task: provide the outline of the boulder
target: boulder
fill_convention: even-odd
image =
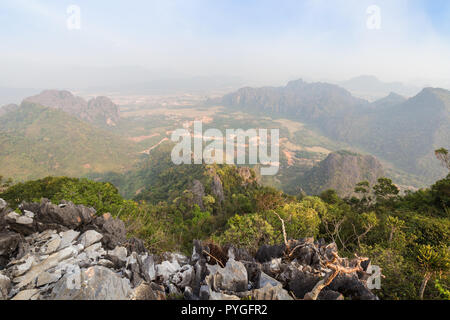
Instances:
[[[168,281],[172,275],[173,275],[181,269],[181,267],[177,261],[169,262],[171,261],[163,261],[162,263],[155,266],[155,270],[156,278],[161,280],[164,281]]]
[[[195,275],[195,273],[194,268],[190,265],[184,265],[178,272],[171,276],[171,282],[175,284],[178,288],[183,289],[187,286],[189,286],[193,280]]]
[[[229,259],[224,269],[216,265],[208,265],[209,274],[205,280],[208,285],[215,291],[228,291],[237,292],[244,291],[248,290],[248,278],[247,271],[244,265],[240,262],[233,259]]]
[[[7,203],[4,199],[0,198],[0,211],[5,210],[3,209],[7,208],[8,204]]]
[[[117,268],[120,268],[125,266],[127,259],[127,249],[124,247],[120,247],[118,246],[113,249],[115,250],[110,250],[107,252],[107,256],[114,264]]]
[[[30,235],[37,231],[37,227],[35,222],[34,219],[24,215],[20,215],[16,212],[15,211],[11,211],[5,216],[5,220],[9,228],[10,229],[18,233],[25,235],[25,236]]]
[[[145,283],[141,283],[139,286],[134,289],[131,296],[131,300],[157,300],[158,296],[149,284]]]
[[[121,276],[107,268],[100,266],[94,266],[86,269],[83,269],[79,272],[69,276],[67,275],[60,279],[52,291],[51,299],[58,300],[125,300],[131,297],[132,291],[129,280],[121,277]]]
[[[40,292],[38,289],[27,289],[29,290],[25,290],[21,291],[12,298],[12,300],[37,300],[38,297]]]
[[[73,230],[69,230],[60,233],[61,241],[59,246],[58,249],[59,250],[63,249],[71,245],[78,237],[80,233],[81,232],[78,232]]]
[[[13,232],[7,231],[5,232],[1,232],[0,235],[0,256],[2,256],[12,258],[11,255],[18,249],[20,244],[22,241],[22,237],[20,234]]]
[[[285,245],[276,245],[272,246],[264,245],[260,247],[255,256],[256,260],[261,263],[268,262],[272,260],[273,259],[282,258],[285,250]]]
[[[102,242],[104,246],[108,249],[114,249],[116,246],[124,244],[126,241],[126,230],[124,222],[120,219],[114,218],[109,213],[105,213],[100,217],[96,218],[95,223],[99,232],[101,232],[103,236]]]
[[[83,225],[86,225],[92,222],[96,212],[93,208],[88,208],[81,205],[75,205],[71,202],[63,202],[59,205],[52,204],[49,200],[43,199],[37,212],[30,210],[36,213],[36,219],[43,224],[55,224],[60,225],[69,229],[76,229]],[[25,203],[20,207],[24,210],[29,210],[30,205]],[[32,204],[30,208],[34,208]]]
[[[97,242],[99,242],[103,237],[103,235],[94,230],[89,230],[87,231],[81,235],[78,242],[81,244],[86,248]]]
[[[0,273],[0,300],[7,300],[9,292],[10,292],[11,288],[11,280],[6,276]]]
[[[151,282],[155,280],[156,280],[156,274],[154,257],[151,255],[143,255],[141,259],[142,263],[141,268],[142,274],[145,280],[150,283]]]
[[[273,278],[269,276],[263,272],[261,272],[260,277],[258,283],[258,289],[261,288],[263,288],[268,284],[272,286],[276,286],[281,285],[281,283]]]

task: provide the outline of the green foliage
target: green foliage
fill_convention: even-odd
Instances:
[[[436,157],[440,160],[443,166],[450,170],[450,154],[448,150],[444,148],[442,148],[435,151],[435,153]]]
[[[378,201],[385,201],[391,199],[399,194],[399,189],[393,183],[391,179],[385,178],[381,178],[379,179],[378,180],[378,184],[373,187],[374,192]]]
[[[109,183],[94,182],[86,179],[80,179],[64,177],[48,177],[43,179],[21,183],[11,186],[5,192],[0,194],[0,197],[6,200],[12,208],[16,208],[22,201],[33,202],[39,202],[42,198],[46,198],[50,200],[54,203],[58,203],[62,200],[71,201],[76,204],[80,204],[95,208],[99,214],[109,212],[114,215],[118,215],[125,211],[129,212],[135,210],[136,206],[133,202],[125,200],[120,196],[116,187]]]
[[[418,299],[423,295],[425,299],[445,299],[449,281],[448,249],[450,245],[450,221],[447,210],[449,177],[438,182],[429,188],[401,195],[389,179],[380,179],[373,188],[366,181],[356,185],[358,197],[342,199],[333,189],[322,192],[320,197],[304,196],[297,198],[285,194],[275,189],[261,186],[257,183],[254,172],[233,166],[205,165],[173,167],[164,155],[156,152],[145,166],[149,171],[148,175],[127,177],[129,185],[137,186],[141,183],[142,192],[134,199],[138,202],[124,200],[112,184],[64,177],[50,177],[11,186],[0,195],[14,207],[22,201],[39,201],[43,196],[57,203],[63,199],[96,208],[99,213],[109,212],[120,217],[125,222],[129,235],[141,238],[153,253],[178,250],[190,255],[193,240],[197,239],[243,247],[254,253],[262,244],[283,244],[282,226],[277,214],[284,220],[288,238],[297,239],[307,237],[323,238],[328,242],[336,242],[342,256],[368,256],[373,264],[381,266],[383,276],[381,289],[376,292],[382,299]],[[205,189],[200,198],[202,207],[198,202],[199,198],[192,189],[193,180],[198,180]],[[214,192],[214,182],[220,180],[223,198]],[[433,277],[439,280],[437,285],[425,285]]]
[[[447,270],[450,266],[450,262],[449,247],[434,247],[430,245],[420,245],[418,248],[418,252],[417,259],[419,263],[426,272],[439,272],[443,270]]]
[[[264,244],[270,245],[275,243],[276,234],[273,227],[260,215],[255,213],[256,214],[243,215],[245,216],[236,215],[228,220],[228,228],[218,240],[223,244],[231,244],[240,247],[246,248],[252,252],[256,252],[259,247]]]
[[[435,286],[437,290],[438,288],[439,293],[443,299],[448,300],[450,300],[450,291],[448,287],[447,288],[444,284],[440,283],[442,282],[438,279],[435,280]]]
[[[50,175],[58,175],[80,177],[93,172],[121,171],[125,168],[130,168],[138,158],[138,150],[135,144],[111,133],[84,122],[60,110],[44,107],[24,101],[21,106],[14,112],[8,113],[0,118],[0,175],[7,175],[17,181],[43,178]]]

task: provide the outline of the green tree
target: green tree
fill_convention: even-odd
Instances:
[[[424,272],[423,280],[419,290],[419,295],[420,299],[423,299],[424,293],[428,282],[432,276],[434,274],[448,269],[450,264],[448,248],[446,247],[434,247],[430,245],[421,245],[418,249],[417,259],[421,266]]]
[[[441,148],[437,150],[436,149],[435,154],[439,161],[440,160],[444,167],[446,167],[449,171],[450,169],[450,154],[448,150],[444,148]]]
[[[375,194],[378,202],[379,201],[383,202],[389,200],[390,200],[396,197],[399,193],[399,189],[393,183],[391,179],[387,178],[379,178],[377,182],[378,182],[373,188]]]

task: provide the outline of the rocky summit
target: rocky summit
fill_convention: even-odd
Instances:
[[[192,257],[187,257],[179,253],[150,254],[141,240],[127,237],[124,223],[108,214],[98,216],[94,209],[64,201],[57,206],[44,198],[40,203],[22,203],[17,211],[10,210],[4,200],[0,199],[0,300],[158,300],[175,299],[198,300],[238,300],[243,299],[272,300],[323,299],[329,300],[356,299],[378,299],[367,287],[366,281],[368,277],[366,271],[370,263],[366,260],[359,258],[351,260],[339,258],[335,244],[327,244],[312,239],[290,240],[279,246],[262,246],[254,256],[245,250],[232,247],[223,247],[194,240]]]

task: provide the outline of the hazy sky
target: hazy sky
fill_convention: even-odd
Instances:
[[[314,79],[343,79],[362,74],[373,74],[386,81],[395,80],[410,81],[424,78],[432,84],[450,83],[450,1],[444,0],[291,0],[149,0],[143,1],[93,0],[73,1],[49,0],[0,0],[0,86],[39,86],[45,83],[47,74],[57,74],[63,70],[70,78],[70,68],[139,66],[158,71],[189,76],[210,75],[237,76],[270,84],[281,84],[288,80],[302,77]],[[67,7],[76,4],[81,10],[81,30],[69,30],[67,26]],[[366,12],[371,4],[380,8],[380,29],[368,29],[367,20],[374,16]]]

